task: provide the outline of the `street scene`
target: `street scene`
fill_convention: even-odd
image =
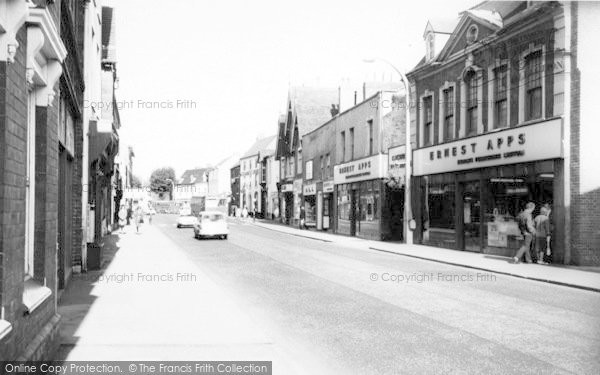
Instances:
[[[600,179],[596,96],[600,2],[431,0],[412,3],[384,0],[362,5],[333,0],[226,2],[135,0],[0,0],[0,374],[521,374],[596,374],[600,372]]]

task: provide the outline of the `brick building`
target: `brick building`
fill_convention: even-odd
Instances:
[[[69,83],[59,80],[64,69],[76,73],[77,59],[73,56],[66,60],[67,52],[77,46],[64,44],[61,34],[77,23],[73,19],[78,15],[69,2],[56,1],[48,4],[44,1],[1,1],[0,6],[4,13],[0,20],[0,168],[0,358],[29,360],[48,359],[56,348],[59,319],[56,310],[57,289],[60,281],[57,277],[57,240],[64,254],[71,250],[57,236],[59,228],[73,228],[77,226],[63,220],[72,213],[59,215],[59,211],[68,207],[68,196],[59,182],[69,185],[63,162],[68,157],[72,158],[70,169],[72,176],[77,174],[77,146],[74,139],[77,135],[77,108],[69,108],[70,114],[62,112],[64,100],[78,99],[79,89],[75,84],[73,93],[60,93]],[[73,200],[78,191],[74,188]],[[77,40],[69,39],[72,44]]]
[[[341,113],[331,123],[335,125],[335,146],[333,154],[333,177],[335,204],[335,233],[377,240],[402,239],[403,197],[403,181],[395,182],[390,179],[388,167],[388,153],[389,149],[403,144],[402,133],[404,108],[398,105],[402,100],[397,91],[379,91],[355,106]],[[317,167],[320,168],[320,159]]]
[[[578,107],[583,102],[580,75],[585,74],[592,81],[593,64],[586,60],[588,71],[581,70],[585,62],[580,57],[580,30],[593,29],[588,14],[598,14],[599,6],[590,3],[526,2],[487,1],[464,11],[448,39],[441,42],[429,23],[425,31],[425,57],[408,75],[411,85],[411,101],[417,104],[413,110],[411,127],[416,134],[417,146],[413,153],[414,173],[413,209],[417,224],[414,242],[455,249],[509,256],[514,255],[522,240],[515,217],[528,201],[552,206],[553,238],[553,263],[599,264],[599,235],[598,178],[592,176],[592,164],[599,156],[592,143],[583,141],[582,134],[593,137],[595,113],[590,101],[584,103],[590,107]],[[585,26],[579,23],[583,14],[588,22]]]

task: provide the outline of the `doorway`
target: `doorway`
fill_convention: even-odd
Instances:
[[[357,225],[360,232],[360,229],[358,219],[359,215],[358,210],[358,190],[354,189],[350,193],[351,198],[350,207],[350,236],[356,236],[357,230]]]
[[[464,238],[464,251],[481,252],[482,247],[481,226],[481,188],[480,181],[468,181],[461,184],[462,198],[461,202],[462,206],[463,226],[463,233]]]

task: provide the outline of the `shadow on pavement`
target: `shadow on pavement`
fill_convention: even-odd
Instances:
[[[99,279],[110,265],[119,249],[119,245],[120,235],[116,231],[111,234],[105,236],[101,241],[101,266],[99,270],[90,270],[84,273],[73,275],[70,281],[60,297],[58,303],[58,312],[61,316],[60,339],[60,345],[55,360],[61,361],[66,359],[79,340],[76,334],[78,329],[96,300],[96,298],[92,293],[93,288]]]

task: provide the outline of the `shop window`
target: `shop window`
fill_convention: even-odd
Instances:
[[[429,228],[454,229],[455,225],[455,183],[439,184],[432,183],[427,186],[427,199],[429,218]]]
[[[347,184],[337,185],[338,193],[338,218],[342,220],[350,220],[350,206],[351,202],[350,197],[350,191]]]

